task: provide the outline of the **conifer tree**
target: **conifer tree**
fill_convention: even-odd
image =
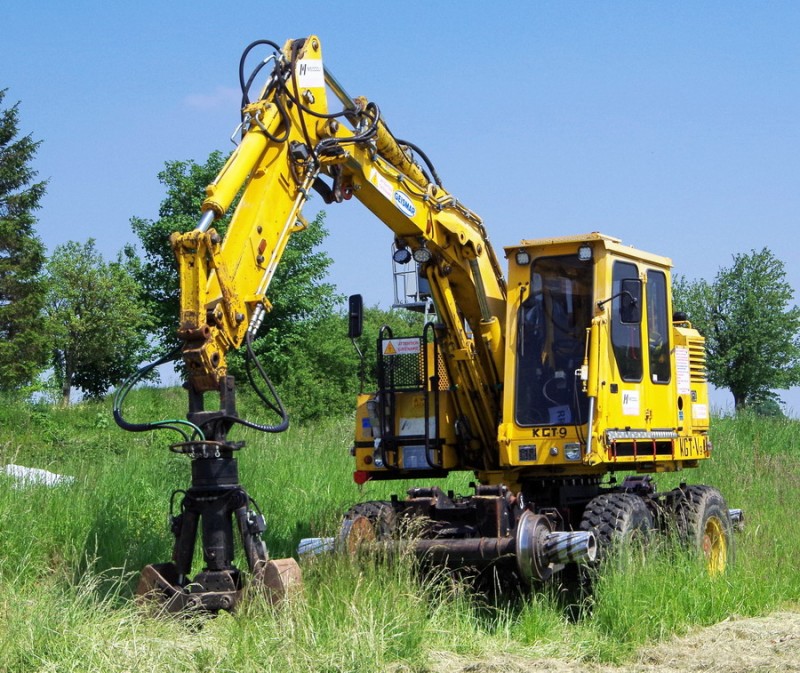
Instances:
[[[46,181],[34,182],[37,174],[31,165],[41,141],[34,141],[30,135],[19,137],[19,103],[3,110],[3,103],[7,90],[0,91],[0,390],[10,390],[31,381],[42,368],[46,360],[46,337],[44,333],[41,312],[44,300],[44,289],[41,273],[45,257],[44,247],[34,230],[36,219],[34,215],[45,192]]]

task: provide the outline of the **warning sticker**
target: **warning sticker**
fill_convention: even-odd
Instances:
[[[373,167],[370,173],[370,180],[383,195],[388,199],[392,199],[394,190],[392,184]]]
[[[416,354],[420,353],[420,340],[417,338],[401,338],[397,339],[391,339],[383,341],[382,355],[393,355]]]
[[[675,353],[676,370],[677,388],[678,395],[690,394],[691,387],[690,374],[690,366],[689,349],[685,347],[675,347]]]

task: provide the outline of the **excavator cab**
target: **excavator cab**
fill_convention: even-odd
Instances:
[[[702,337],[686,323],[671,323],[670,260],[623,245],[618,239],[596,233],[579,236],[527,241],[506,250],[509,261],[508,344],[505,381],[513,383],[505,392],[503,436],[506,440],[501,464],[520,468],[521,480],[559,468],[574,476],[626,469],[641,472],[672,471],[696,464],[708,454],[708,407]]]
[[[585,351],[586,331],[590,327],[592,317],[593,271],[591,263],[579,260],[576,255],[541,256],[531,262],[530,290],[520,305],[517,317],[518,330],[516,352],[516,395],[514,407],[515,422],[521,427],[585,425],[588,414],[588,399],[575,372],[580,370]]]

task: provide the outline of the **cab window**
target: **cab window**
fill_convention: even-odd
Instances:
[[[665,384],[669,382],[671,377],[669,353],[670,349],[669,339],[670,327],[668,319],[668,312],[666,278],[664,272],[653,270],[647,270],[647,320],[649,363],[649,371],[652,383]]]
[[[517,358],[515,413],[516,422],[521,426],[542,425],[573,425],[585,423],[588,415],[588,399],[575,375],[583,360],[586,344],[586,334],[592,318],[593,268],[590,263],[579,261],[575,255],[537,258],[532,265],[530,290],[518,313]]]
[[[612,275],[612,308],[611,331],[612,347],[620,374],[623,381],[641,381],[643,374],[641,336],[641,322],[632,323],[624,322],[621,308],[622,302],[622,281],[626,279],[635,279],[639,277],[636,265],[630,263],[618,261],[614,263]]]

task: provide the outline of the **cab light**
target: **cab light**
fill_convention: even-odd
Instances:
[[[395,263],[403,265],[408,263],[411,260],[412,256],[410,252],[407,248],[398,248],[393,254],[393,259]]]
[[[515,255],[515,260],[518,265],[522,266],[526,266],[530,264],[531,258],[529,253],[525,250],[518,250]]]

